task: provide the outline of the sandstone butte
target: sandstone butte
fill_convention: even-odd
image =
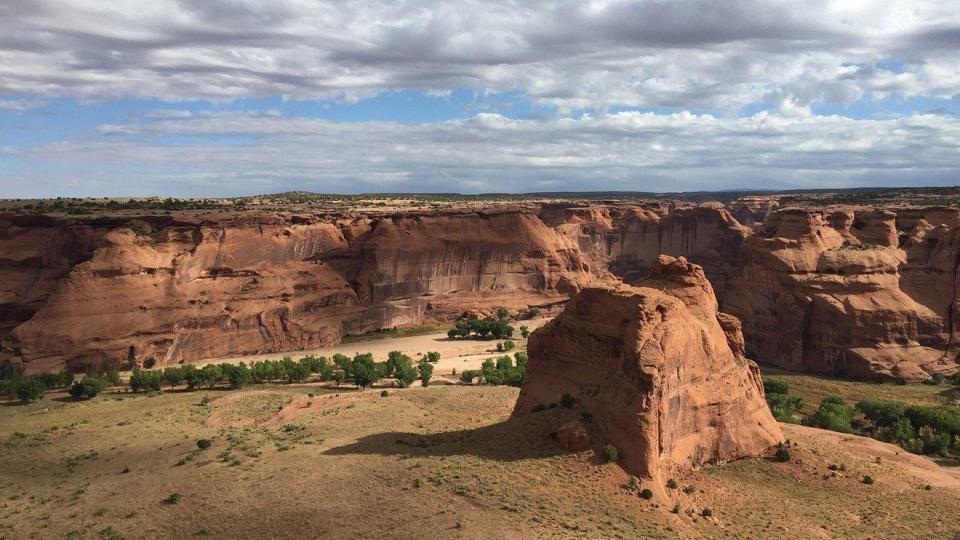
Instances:
[[[960,369],[956,312],[959,211],[947,208],[861,209],[782,209],[768,199],[751,198],[724,205],[531,203],[474,210],[429,210],[400,212],[282,213],[252,212],[87,217],[0,215],[0,360],[33,372],[66,368],[77,371],[104,364],[126,365],[153,357],[159,366],[226,356],[305,349],[336,343],[342,336],[397,326],[449,321],[468,310],[556,308],[587,286],[615,277],[630,282],[647,275],[659,254],[685,257],[704,268],[723,310],[741,320],[749,357],[792,368],[857,377],[919,380]]]
[[[586,288],[569,302],[561,314],[529,337],[527,373],[513,412],[514,416],[530,414],[539,406],[559,402],[565,394],[574,398],[574,412],[589,413],[590,422],[574,420],[561,426],[557,434],[561,444],[572,450],[612,443],[618,450],[624,470],[641,477],[661,478],[675,468],[686,468],[755,456],[784,439],[766,404],[758,366],[740,355],[739,346],[743,341],[736,326],[721,325],[713,291],[700,266],[663,255],[654,262],[650,276],[633,286],[623,284]]]

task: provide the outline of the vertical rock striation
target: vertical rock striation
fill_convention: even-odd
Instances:
[[[757,366],[738,356],[728,343],[737,341],[736,330],[728,324],[726,332],[718,317],[716,298],[700,266],[662,255],[651,266],[651,276],[634,285],[586,288],[570,301],[562,314],[530,336],[526,378],[513,415],[529,414],[536,406],[557,402],[566,393],[576,399],[576,406],[592,415],[591,427],[598,435],[597,445],[609,442],[618,447],[624,469],[639,476],[658,477],[666,467],[691,467],[757,455],[783,438],[766,404]],[[564,425],[563,441],[576,431]]]

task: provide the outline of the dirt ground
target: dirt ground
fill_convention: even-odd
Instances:
[[[241,390],[170,392],[154,396],[107,393],[85,403],[55,398],[28,405],[0,405],[0,538],[282,538],[305,537],[354,538],[632,538],[950,538],[960,531],[960,489],[957,474],[884,443],[797,426],[783,426],[792,443],[790,463],[757,458],[685,473],[675,479],[691,493],[668,489],[669,499],[646,501],[624,487],[629,479],[617,465],[601,463],[592,450],[566,454],[548,436],[559,423],[579,412],[560,407],[510,420],[518,389],[506,387],[448,386],[382,391],[339,390],[305,385],[261,385]],[[847,471],[833,475],[828,465],[842,463]],[[199,450],[197,440],[210,439],[211,447]],[[877,479],[872,486],[861,482],[866,473]],[[699,516],[705,507],[713,511],[711,518]]]

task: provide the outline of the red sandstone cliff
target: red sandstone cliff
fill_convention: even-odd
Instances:
[[[724,310],[742,319],[748,352],[752,357],[793,369],[867,378],[897,378],[922,381],[937,373],[955,373],[960,367],[957,360],[957,312],[958,211],[933,207],[925,210],[822,210],[786,209],[771,213],[758,233],[743,242],[737,271],[729,278]]]
[[[449,320],[470,308],[555,306],[596,280],[617,276],[629,282],[646,275],[659,254],[683,256],[704,267],[723,309],[740,318],[752,358],[793,368],[862,377],[891,377],[915,380],[958,371],[957,263],[960,252],[960,212],[951,208],[868,210],[775,209],[769,202],[746,200],[729,205],[746,220],[765,219],[764,224],[744,228],[726,209],[713,205],[678,207],[668,204],[545,204],[473,211],[342,214],[272,214],[262,213],[92,217],[0,216],[0,362],[11,361],[30,370],[83,369],[90,365],[155,357],[161,364],[251,353],[304,349],[334,343],[343,335],[407,324]]]
[[[584,289],[570,302],[562,314],[530,336],[526,378],[514,410],[514,415],[530,414],[536,406],[558,402],[565,393],[577,399],[575,407],[593,416],[588,426],[575,430],[565,425],[558,436],[565,445],[571,443],[570,433],[580,433],[575,439],[585,441],[588,430],[596,433],[595,446],[611,443],[619,450],[624,468],[637,476],[658,477],[664,468],[697,466],[755,455],[782,440],[782,435],[766,404],[757,365],[738,357],[728,343],[738,341],[734,329],[721,327],[712,288],[700,267],[665,255],[653,263],[651,276],[634,285]]]

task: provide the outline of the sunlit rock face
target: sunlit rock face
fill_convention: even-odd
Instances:
[[[750,357],[794,369],[873,379],[925,380],[937,373],[952,374],[958,370],[956,281],[958,256],[957,210],[933,208],[924,210],[833,210],[786,209],[770,213],[763,227],[742,243],[736,271],[729,276],[723,309],[741,319]]]
[[[540,406],[560,402],[565,394],[575,399],[575,408],[588,414],[597,445],[611,443],[618,449],[624,469],[639,476],[655,477],[674,467],[691,467],[757,455],[783,439],[781,433],[766,404],[757,365],[740,357],[730,344],[739,340],[734,329],[721,326],[714,293],[700,266],[662,255],[651,267],[651,275],[632,286],[622,284],[584,289],[568,303],[562,314],[530,336],[526,377],[514,410],[515,417],[530,414]],[[564,444],[570,429],[565,426],[558,431]]]

